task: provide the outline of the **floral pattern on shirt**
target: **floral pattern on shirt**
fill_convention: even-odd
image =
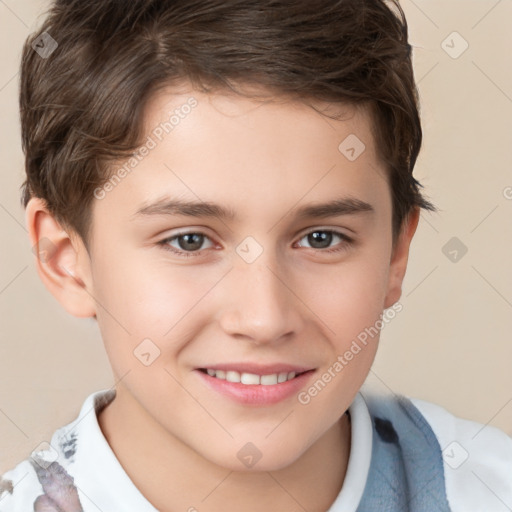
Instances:
[[[65,470],[61,465],[56,462],[42,465],[33,459],[31,461],[44,492],[44,494],[39,496],[34,503],[34,512],[84,512],[80,502],[77,489],[74,484],[74,480]]]

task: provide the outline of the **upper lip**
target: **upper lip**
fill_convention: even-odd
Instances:
[[[198,369],[207,369],[229,371],[236,371],[240,373],[248,373],[258,375],[264,375],[277,374],[287,372],[303,373],[304,371],[314,370],[314,368],[307,366],[302,366],[283,363],[266,364],[247,363],[241,362],[239,363],[226,363],[207,365],[199,367]]]

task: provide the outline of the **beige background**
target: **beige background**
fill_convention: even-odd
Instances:
[[[512,268],[512,144],[512,75],[510,67],[512,2],[499,0],[447,1],[407,0],[402,3],[408,19],[417,81],[420,89],[425,140],[414,175],[424,184],[426,193],[441,210],[439,214],[423,213],[413,246],[401,301],[405,308],[382,330],[380,350],[366,385],[438,403],[458,416],[496,426],[512,435]],[[2,164],[0,195],[1,262],[0,273],[0,474],[30,453],[58,427],[73,420],[87,394],[114,384],[95,322],[70,317],[44,288],[36,273],[19,200],[23,171],[17,104],[18,69],[22,42],[38,25],[37,19],[48,3],[34,0],[0,0],[0,37],[2,60],[0,71],[0,137]],[[453,236],[467,247],[467,253],[455,263],[443,254],[443,248]],[[455,59],[464,42],[453,31],[458,32],[470,46]]]

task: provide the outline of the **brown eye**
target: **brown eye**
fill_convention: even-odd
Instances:
[[[306,234],[300,239],[302,240],[306,239],[309,245],[304,246],[301,243],[300,246],[320,250],[324,252],[335,252],[346,248],[353,243],[352,239],[344,234],[333,230],[325,230],[317,229]],[[339,239],[342,241],[331,249],[329,248],[335,239]]]
[[[178,244],[182,250],[190,250],[194,251],[200,249],[204,241],[204,235],[197,233],[188,233],[186,234],[180,235],[176,237]]]
[[[203,233],[199,232],[190,232],[186,233],[180,233],[167,238],[157,243],[165,249],[185,257],[199,255],[205,247],[203,247],[205,240],[210,240],[210,247],[214,246],[209,237]],[[177,242],[177,247],[173,244]]]
[[[333,236],[332,232],[324,231],[316,231],[307,235],[308,243],[314,248],[325,248],[329,247],[332,242]]]

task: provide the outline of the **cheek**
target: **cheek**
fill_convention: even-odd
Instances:
[[[374,325],[383,311],[387,278],[387,271],[386,260],[363,256],[334,265],[326,265],[322,267],[318,267],[311,273],[305,272],[300,280],[301,284],[299,295],[318,317],[325,329],[326,336],[331,339],[336,340],[339,350],[343,348],[348,341],[355,337],[367,327]]]
[[[318,429],[317,424],[332,424],[346,409],[366,379],[377,352],[385,294],[385,285],[387,278],[386,261],[377,261],[373,258],[361,258],[356,262],[338,267],[335,272],[329,271],[319,278],[305,280],[304,290],[311,289],[315,281],[317,293],[309,296],[311,308],[321,318],[325,336],[330,344],[329,355],[320,371],[317,379],[297,397],[300,409],[307,412],[304,421],[309,423],[309,418],[316,418],[311,421],[311,429]],[[324,283],[320,290],[318,285]]]
[[[98,304],[98,323],[108,351],[113,354],[118,361],[124,360],[126,366],[133,361],[133,351],[142,340],[149,339],[154,342],[162,353],[179,351],[181,347],[191,335],[190,328],[201,329],[200,302],[205,299],[209,291],[219,279],[219,275],[191,266],[171,264],[164,257],[150,259],[146,255],[141,257],[125,257],[116,259],[115,262],[94,268],[94,296]]]

